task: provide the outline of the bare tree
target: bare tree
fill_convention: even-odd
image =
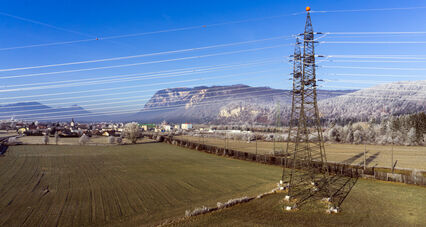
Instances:
[[[125,138],[129,139],[134,145],[139,137],[139,127],[138,123],[134,122],[130,122],[132,123],[127,123],[124,127],[124,132]]]
[[[85,134],[84,134],[80,137],[79,141],[80,145],[84,145],[90,141],[90,138]]]

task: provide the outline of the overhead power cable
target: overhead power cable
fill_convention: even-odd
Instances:
[[[66,73],[77,72],[96,70],[103,69],[107,69],[125,67],[160,63],[177,61],[195,59],[218,56],[228,55],[242,53],[252,52],[282,47],[291,45],[293,44],[280,44],[282,45],[277,45],[264,47],[247,49],[234,51],[221,52],[212,54],[208,54],[195,56],[175,58],[171,59],[161,60],[149,61],[136,63],[108,66],[88,68],[79,69],[73,70],[57,71],[53,72],[37,73],[17,75],[0,77],[0,79],[9,79],[14,78],[31,77],[45,75],[49,75]]]
[[[233,24],[245,23],[278,18],[290,16],[295,16],[307,13],[303,11],[294,13],[271,16],[248,19],[230,21],[218,23],[198,25],[189,26],[177,28],[167,29],[148,32],[142,32],[125,34],[121,35],[105,36],[100,36],[88,39],[74,40],[55,42],[47,43],[35,44],[20,46],[0,48],[0,51],[38,47],[52,46],[66,44],[80,43],[85,42],[106,40],[124,38],[133,37],[156,34],[171,32],[185,31],[188,30],[203,29],[207,28]],[[426,7],[421,6],[419,7],[395,8],[387,8],[365,9],[346,10],[311,11],[311,13],[333,13],[356,12],[379,11],[411,10],[422,9],[426,8]],[[16,16],[6,13],[2,13],[3,15],[30,22],[50,27],[56,29],[83,35],[88,36],[89,35],[71,30],[62,28],[52,25],[34,20]]]
[[[328,74],[323,74],[321,75],[332,76],[342,76],[359,77],[392,77],[397,78],[408,77],[412,78],[419,77],[426,77],[423,75],[407,75],[389,74],[372,74],[354,73],[326,73]]]
[[[77,81],[66,83],[61,83],[50,85],[43,86],[37,85],[31,86],[27,86],[23,88],[12,88],[4,89],[0,90],[0,93],[9,92],[23,91],[36,90],[51,89],[69,87],[76,87],[92,85],[97,85],[114,83],[118,83],[134,81],[148,80],[164,78],[174,78],[178,77],[195,75],[204,73],[208,73],[226,70],[231,70],[246,67],[262,65],[265,65],[265,61],[264,63],[246,64],[235,65],[198,69],[168,73],[153,73],[149,74],[145,73],[141,74],[136,74],[132,76],[128,77],[110,78],[103,78],[99,79],[95,78],[88,81]],[[269,61],[270,63],[274,61]],[[274,62],[278,62],[277,60]]]
[[[319,41],[319,43],[326,44],[426,44],[426,41]]]
[[[333,66],[323,65],[322,68],[327,68],[344,69],[364,69],[381,70],[395,70],[412,71],[422,71],[426,70],[426,68],[407,68],[383,67],[368,67],[350,66]]]
[[[160,107],[156,108],[156,107],[144,110],[136,109],[121,111],[110,111],[106,113],[109,115],[102,115],[105,116],[117,114],[129,114],[134,113],[135,115],[137,110],[138,111],[137,113],[151,112],[171,109],[175,109],[177,107],[182,107],[188,105],[186,104],[178,104],[176,105],[172,105],[165,107]],[[65,115],[49,117],[39,118],[41,117],[33,117],[33,120],[47,120],[60,119],[71,118],[96,116],[99,117],[99,113],[89,113],[85,114],[79,114]],[[192,107],[197,107],[207,105],[211,105],[212,103],[223,102],[223,100],[216,100],[218,101],[214,101],[208,102],[210,101],[193,104]],[[401,98],[399,97],[394,98],[380,97],[375,97],[357,96],[361,98],[362,98],[386,100],[391,100]],[[274,93],[271,93],[263,95],[258,95],[254,97],[257,97],[273,96],[280,95],[290,95],[290,93],[288,92],[282,92],[282,94],[278,93],[272,94]],[[237,101],[239,100],[250,99],[246,97],[243,98],[239,98],[235,99],[235,98],[230,99],[230,101]],[[426,100],[412,99],[406,99],[404,100],[419,101],[424,101]],[[25,119],[30,119],[28,118],[22,118]]]
[[[0,69],[0,72],[5,72],[22,70],[35,69],[54,67],[63,66],[75,65],[93,63],[106,62],[110,61],[125,60],[129,59],[147,57],[163,55],[170,54],[182,53],[187,52],[201,50],[216,48],[234,46],[266,41],[282,39],[287,38],[292,38],[292,36],[279,36],[275,37],[253,40],[236,42],[221,44],[207,46],[201,47],[191,48],[176,50],[169,51],[165,51],[135,55],[123,56],[119,57],[107,58],[91,60],[72,62],[53,64],[33,66],[23,67],[12,68]]]
[[[234,88],[231,87],[231,88],[224,89],[220,88],[215,92],[232,91],[241,90],[252,89],[252,87]],[[16,117],[16,115],[17,112],[27,112],[25,113],[37,111],[43,110],[39,108],[37,109],[31,110],[13,111]],[[146,99],[139,99],[137,100],[131,100],[115,102],[116,103],[121,104],[119,103],[138,102]],[[398,92],[410,92],[419,93],[419,91],[403,90],[399,89]],[[105,103],[99,103],[97,104],[87,105],[90,106],[105,105]],[[349,82],[353,83],[355,81],[352,81],[342,80],[342,82]],[[116,98],[114,99],[109,99],[112,100],[120,100],[120,98]],[[270,88],[261,88],[261,90],[263,89],[270,90]],[[385,91],[389,92],[389,91],[393,89],[386,89]],[[375,98],[377,96],[370,96],[371,98]],[[117,108],[117,106],[113,106],[115,107],[109,107],[112,108]],[[212,88],[208,90],[211,91],[214,89]],[[397,94],[399,98],[401,94]],[[283,91],[286,92],[292,92],[290,91]],[[39,115],[39,113],[37,114],[32,114],[35,115]],[[216,96],[210,96],[213,97],[218,97]],[[107,103],[110,104],[115,104],[113,103]],[[22,115],[17,115],[18,116],[24,116]],[[245,94],[243,93],[238,93],[241,94]],[[375,89],[375,91],[377,90],[379,89]],[[356,80],[355,83],[357,82]]]
[[[414,60],[408,61],[390,60],[333,60],[329,59],[325,61],[328,62],[339,62],[356,63],[419,63],[426,62],[426,59],[422,61]]]
[[[20,101],[4,103],[2,104],[7,105],[19,103],[36,102],[44,102],[48,101],[51,103],[50,101],[67,100],[78,100],[82,98],[104,97],[122,95],[136,94],[139,93],[156,92],[162,89],[168,89],[166,88],[161,88],[159,89],[158,88],[154,89],[136,90],[135,90],[123,92],[111,92],[92,95],[77,96],[67,97],[52,98],[44,99],[40,99],[28,101]],[[205,83],[186,83],[185,86],[188,87],[198,87],[205,86]],[[227,83],[242,82],[240,78],[236,80],[226,80]],[[2,108],[15,108],[12,106],[0,106],[0,110]],[[29,98],[26,96],[22,97],[14,97],[14,99],[21,98]],[[52,104],[61,104],[64,102],[62,101],[58,102]],[[97,98],[96,101],[102,101],[102,99]],[[95,101],[93,100],[85,100],[88,101]],[[94,90],[89,90],[89,92],[93,91]],[[73,105],[76,102],[72,102]],[[45,96],[49,96],[47,95],[42,95]],[[21,105],[16,105],[19,106]],[[39,105],[34,105],[37,106]]]
[[[330,58],[345,58],[364,59],[390,59],[411,60],[424,60],[426,59],[426,55],[326,55],[323,57]]]
[[[383,31],[385,32],[322,32],[323,34],[336,35],[379,35],[396,34],[426,34],[426,31],[413,31],[391,32],[387,32]]]
[[[118,90],[132,88],[138,88],[148,86],[154,86],[159,85],[184,83],[194,81],[200,81],[214,79],[221,78],[225,78],[231,76],[248,75],[255,73],[259,73],[272,71],[274,70],[264,70],[260,71],[245,73],[241,73],[237,74],[214,77],[199,78],[195,79],[177,81],[165,82],[151,84],[145,85],[137,85],[125,86],[109,88],[104,88],[87,90],[83,90],[71,92],[65,92],[51,93],[35,95],[20,96],[10,97],[0,97],[0,99],[9,99],[27,98],[31,97],[31,98],[47,96],[69,95],[70,94],[78,94],[90,92],[102,92],[107,91],[109,92],[113,90]]]
[[[78,101],[78,105],[82,105],[80,104],[85,103],[97,102],[94,105],[104,105],[106,104],[100,102],[119,100],[130,100],[135,101],[146,100],[144,99],[139,99],[142,98],[150,98],[154,96],[152,95],[145,95],[143,96],[120,97],[105,99],[98,99],[100,98],[88,100],[86,99],[82,101]],[[252,89],[254,87],[244,87],[234,88],[233,86],[224,88],[223,86],[216,88],[212,87],[208,88],[209,92],[226,92],[240,90]],[[0,110],[3,109],[11,109],[21,107],[40,107],[40,104],[28,105],[24,103],[22,104],[24,105],[1,106],[0,105]],[[49,105],[59,104],[62,105],[72,105],[76,104],[76,100],[71,102],[63,102],[51,103],[50,101]],[[39,108],[31,110],[23,110],[13,111],[14,113],[19,112],[25,112],[38,111],[44,109],[50,109],[50,107],[46,107],[48,108]],[[172,92],[161,92],[162,95],[166,95],[175,94],[178,92],[174,91]],[[94,106],[91,104],[89,105],[85,105],[85,107],[88,106]],[[91,97],[89,96],[85,96],[84,98]],[[241,78],[238,82],[242,82]],[[40,99],[35,101],[40,102]],[[147,92],[142,92],[142,93],[146,93]],[[159,91],[158,89],[155,91]],[[136,92],[131,92],[134,93]],[[8,110],[3,110],[6,111]]]
[[[96,108],[88,109],[88,111],[98,110],[109,109],[119,107],[121,108],[135,106],[133,105],[117,105],[119,106]],[[49,112],[44,115],[50,115],[60,113],[79,112],[82,110],[65,110],[63,111],[59,111]],[[265,90],[266,89],[269,90],[269,88],[265,88],[265,89],[253,91],[247,92],[238,93],[238,95],[251,94],[260,92],[264,92]],[[211,99],[221,97],[229,97],[229,94],[222,94],[220,95],[216,95],[207,97],[204,99]],[[35,113],[37,114],[14,114],[15,117],[30,116],[36,116],[41,114],[39,113]],[[171,105],[167,106],[167,108],[174,107],[178,107],[187,106],[187,104],[179,104],[175,105]],[[164,108],[165,107],[162,107],[158,108],[151,108],[149,109],[153,111],[156,110],[160,110]],[[285,92],[279,91],[281,92],[275,92],[278,93],[283,94],[290,95],[289,91]],[[255,96],[250,98],[255,98],[265,96],[263,95]],[[2,115],[0,118],[5,117],[11,117],[8,115]],[[266,94],[266,96],[269,96],[273,94],[273,91],[272,93]],[[242,97],[239,99],[247,99],[247,97],[242,98]],[[212,103],[207,101],[202,103]],[[219,101],[215,101],[218,102],[224,102],[221,100]],[[193,106],[194,106],[198,104],[194,104]]]
[[[426,6],[420,6],[416,7],[411,7],[393,8],[380,8],[362,9],[353,9],[335,10],[315,10],[309,12],[311,13],[338,13],[357,12],[362,12],[381,11],[389,11],[408,10],[413,10],[422,9],[426,9]]]

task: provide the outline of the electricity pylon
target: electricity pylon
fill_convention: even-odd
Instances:
[[[286,209],[297,208],[311,198],[319,196],[327,198],[327,200],[332,201],[331,194],[329,188],[329,177],[324,146],[319,112],[317,102],[315,51],[314,47],[316,42],[314,38],[314,33],[308,8],[304,34],[300,34],[303,38],[303,56],[301,52],[299,38],[296,42],[293,58],[293,79],[292,108],[285,159],[285,168],[291,168],[287,176],[284,168],[282,179],[286,184],[288,189],[288,194],[285,198],[294,204]]]

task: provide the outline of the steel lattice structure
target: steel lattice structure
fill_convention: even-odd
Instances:
[[[290,208],[296,208],[311,198],[319,196],[327,198],[332,202],[332,194],[329,187],[329,176],[326,161],[326,155],[324,147],[322,131],[320,123],[320,116],[317,103],[317,87],[315,57],[315,44],[314,33],[309,12],[308,10],[304,33],[300,34],[304,40],[300,43],[297,37],[293,58],[293,78],[292,109],[285,158],[285,167],[290,169],[289,173],[285,175],[285,168],[283,168],[282,180],[286,185],[288,189],[288,196],[285,198],[294,204]],[[303,55],[299,46],[303,43]]]

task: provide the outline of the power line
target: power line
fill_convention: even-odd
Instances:
[[[241,75],[248,75],[256,73],[267,72],[272,71],[274,70],[264,70],[260,71],[246,73],[242,73],[230,75],[220,76],[215,77],[201,78],[186,80],[167,82],[157,83],[145,85],[138,85],[126,86],[110,88],[104,88],[98,89],[86,90],[71,92],[66,92],[54,93],[35,95],[13,97],[14,99],[21,98],[35,97],[52,96],[71,94],[78,94],[90,92],[98,92],[105,91],[118,90],[128,88],[137,88],[149,86],[163,85],[166,84],[173,84],[184,83],[194,81],[200,81],[213,79],[224,78],[231,76],[235,77]],[[11,97],[0,97],[0,99],[11,99]]]
[[[25,84],[10,85],[6,85],[5,88],[18,87],[33,85],[42,85],[62,83],[77,82],[100,80],[114,78],[129,77],[134,76],[153,75],[162,74],[167,75],[175,73],[193,72],[199,70],[206,70],[216,68],[227,68],[235,66],[239,66],[254,65],[258,64],[274,62],[274,60],[278,60],[278,58],[265,58],[257,60],[244,63],[228,64],[217,64],[209,66],[188,67],[184,68],[174,69],[168,70],[164,70],[153,72],[141,73],[137,73],[118,75],[100,77],[84,79],[72,80],[68,80],[48,82],[33,83]],[[91,77],[90,75],[86,77]]]
[[[149,109],[147,110],[134,109],[130,111],[129,110],[125,111],[116,111],[108,112],[108,115],[103,115],[106,116],[116,114],[126,114],[135,113],[136,115],[135,111],[139,111],[136,113],[141,113],[157,111],[173,109],[177,107],[182,107],[186,105],[187,104],[176,104],[178,105],[173,105],[165,107]],[[89,114],[66,115],[64,115],[56,117],[34,118],[34,120],[37,119],[45,119],[49,120],[54,119],[63,119],[69,117],[88,117],[96,115],[100,115],[96,113],[91,113]],[[378,100],[391,100],[398,99],[401,97],[397,97],[393,98],[368,96],[357,95],[355,96],[350,96],[353,97]],[[197,107],[208,105],[210,105],[213,103],[219,103],[224,102],[221,100],[219,101],[203,102],[192,106]],[[255,96],[258,97],[276,96],[281,95],[290,95],[287,93],[280,94],[278,93],[276,94],[268,94]],[[414,101],[426,101],[423,99],[416,99],[409,98],[403,100]],[[251,98],[240,98],[238,99],[231,99],[231,101],[237,101],[241,100],[250,99]],[[342,97],[343,99],[343,96],[336,96],[336,98],[338,97]],[[325,100],[321,100],[321,101],[325,101],[328,99],[323,99]]]
[[[232,54],[252,52],[269,49],[277,48],[287,46],[292,44],[280,44],[282,45],[277,45],[264,47],[247,49],[235,51],[220,52],[218,53],[202,55],[186,57],[177,58],[162,60],[151,61],[135,63],[109,66],[98,67],[79,69],[74,70],[70,70],[51,72],[40,73],[26,74],[12,76],[0,77],[0,79],[8,79],[15,78],[30,77],[44,75],[49,75],[66,73],[75,72],[87,71],[103,69],[118,68],[123,67],[127,67],[139,65],[153,64],[160,63],[177,61],[195,59],[217,56],[228,55]]]
[[[327,74],[323,74],[321,75],[338,76],[345,76],[362,77],[394,77],[398,78],[405,77],[424,77],[424,75],[406,75],[388,74],[371,74],[353,73],[329,73]]]
[[[10,50],[28,48],[37,47],[52,46],[57,45],[78,43],[94,41],[114,39],[133,37],[156,34],[171,32],[184,31],[189,30],[202,29],[226,25],[243,23],[252,22],[283,17],[291,16],[295,16],[307,13],[305,12],[299,12],[295,13],[271,16],[240,20],[231,21],[219,23],[210,24],[198,25],[176,28],[146,32],[132,33],[120,35],[108,36],[99,36],[95,38],[87,39],[65,41],[40,44],[35,44],[23,46],[8,47],[4,48],[0,48],[0,51],[5,50]],[[311,13],[330,13],[351,12],[378,11],[408,10],[422,9],[426,7],[410,7],[406,8],[387,8],[344,10],[320,11],[311,11]],[[89,36],[89,35],[71,30],[62,28],[41,22],[5,13],[1,13],[4,15],[27,21],[43,25],[57,29],[82,35]],[[332,33],[338,33],[337,31]]]
[[[96,99],[80,101],[79,100],[78,104],[81,105],[81,103],[89,103],[95,101],[98,103],[94,105],[105,105],[105,103],[99,103],[101,101],[106,101],[121,100],[130,99],[127,97],[118,97],[120,98],[101,99],[103,100]],[[231,87],[227,88],[220,87],[218,88],[209,88],[209,91],[222,92],[227,91],[231,91],[242,90],[251,89],[252,87],[235,88]],[[0,109],[4,108],[8,108],[27,107],[33,107],[40,106],[40,104],[35,104],[37,105],[20,105],[6,106],[0,107]],[[132,96],[130,100],[136,101],[140,101],[141,99],[138,98],[144,98],[148,97],[149,98],[153,97],[153,95],[145,95],[143,96]],[[75,100],[71,102],[49,103],[49,105],[58,104],[65,105],[76,104]],[[43,108],[39,108],[39,109],[32,110],[12,111],[15,112],[20,112],[37,111],[43,109]],[[167,94],[173,94],[177,92],[161,92],[162,95]],[[160,91],[157,88],[156,92]],[[40,102],[40,99],[36,101]],[[87,105],[89,106],[93,106],[93,103],[92,105]],[[45,109],[51,109],[49,108],[44,108]],[[84,96],[87,97],[91,97],[89,96]],[[142,99],[142,100],[146,100],[147,99]],[[241,81],[241,78],[240,80],[237,81]],[[134,99],[137,98],[136,100]]]
[[[109,109],[113,108],[122,107],[134,106],[132,105],[117,105],[119,106],[109,107],[96,108],[86,109],[86,108],[84,109],[88,111],[97,110]],[[262,90],[253,91],[238,93],[238,95],[250,94],[264,91],[266,90],[270,90],[270,88],[262,88]],[[13,111],[14,116],[27,116],[40,115],[40,113],[32,114],[14,114],[17,112],[31,112],[29,111]],[[221,94],[219,95],[215,95],[206,97],[205,99],[210,99],[220,97],[226,97],[230,95],[228,94]],[[67,112],[71,112],[82,111],[80,110],[72,110],[70,111],[60,111],[45,113],[47,114],[60,113]],[[240,90],[251,89],[249,88],[242,88],[238,89],[229,89],[224,91],[231,91]],[[92,105],[88,105],[91,106],[106,105],[104,104],[96,104]],[[126,103],[126,101],[123,101],[119,102],[114,102],[119,104],[122,103]],[[42,110],[44,109],[38,109],[34,110],[30,110],[33,111],[37,111]],[[136,102],[139,100],[131,100],[133,101],[128,101],[131,102]],[[113,103],[107,103],[110,104],[115,104]],[[147,99],[142,99],[145,100],[149,100]],[[219,90],[220,92],[223,90]],[[50,108],[45,109],[46,110]]]
[[[70,111],[59,111],[46,113],[45,115],[48,115],[56,113],[73,112],[80,111],[82,110],[72,110]],[[229,97],[229,94],[223,94],[221,95],[210,96],[205,99],[207,99],[221,97]],[[171,108],[178,107],[186,106],[188,104],[178,104],[176,105],[170,105],[166,107],[165,107],[167,109]],[[272,96],[273,93],[269,93],[265,95],[260,95],[253,97],[248,97],[250,98],[245,97],[239,99],[246,99],[259,97],[266,96]],[[259,90],[261,91],[253,91],[244,93],[240,93],[237,95],[250,94],[251,94],[259,92],[264,92],[264,90]],[[20,114],[16,115],[13,116],[28,116],[41,115],[39,114]],[[150,111],[154,111],[163,110],[164,108],[164,107],[160,107],[161,108],[150,108],[149,112]],[[280,91],[275,94],[287,94],[288,96],[289,91],[285,92]],[[92,110],[96,109],[97,110],[105,109],[109,109],[112,107],[107,107],[109,108],[95,108],[90,110]],[[210,104],[215,102],[203,102],[203,104]],[[118,106],[120,107],[135,106],[133,105],[128,105],[126,106]],[[0,116],[1,117],[10,117],[7,115],[2,115],[4,116]],[[193,104],[193,106],[197,106],[199,104]],[[224,102],[221,100],[219,101],[214,101],[217,102]],[[100,115],[97,113],[92,113],[90,114],[95,114]],[[240,100],[238,99],[231,99],[234,100]],[[269,88],[265,88],[268,89],[269,91]]]
[[[172,108],[181,107],[188,105],[186,104],[178,104],[176,105],[172,105],[165,107],[160,107],[156,108],[156,107],[146,110],[138,111],[141,112],[147,112],[165,110]],[[90,113],[88,114],[81,114],[67,115],[63,115],[59,117],[45,117],[44,119],[62,119],[66,117],[66,116],[71,117],[76,117],[78,116],[83,117],[85,116],[100,115],[96,113]],[[378,97],[374,96],[368,96],[356,95],[356,97],[374,99],[385,100],[401,98],[399,96],[395,98]],[[128,111],[128,110],[124,112],[122,111],[115,111],[109,112],[109,114],[113,113],[115,114],[122,113],[120,114],[128,113],[132,113],[140,109],[134,109],[136,110]],[[222,100],[218,101],[210,102],[204,102],[197,104],[192,105],[194,106],[209,105],[209,104],[219,102],[225,102]],[[274,94],[268,94],[264,95],[258,95],[254,97],[246,97],[240,99],[243,99],[247,99],[266,96],[271,96]],[[216,98],[220,96],[224,96],[229,97],[229,96],[230,95],[227,94],[223,95],[210,96],[207,98]],[[280,93],[280,92],[276,93],[276,95],[278,95],[282,93],[284,95],[290,95],[289,91],[285,91]],[[252,94],[257,92],[261,92],[262,90],[260,91],[249,92],[243,93],[239,93],[239,95],[244,94]],[[424,101],[426,100],[412,99],[405,99],[404,100],[420,101]],[[240,100],[232,98],[231,101],[235,101]],[[95,108],[98,109],[108,109],[106,108]],[[43,118],[37,118],[37,117],[33,119],[41,119]],[[41,115],[39,114],[30,114],[33,115]],[[24,115],[14,115],[17,116],[24,116]],[[348,95],[353,96],[352,94],[346,94]],[[60,112],[67,112],[65,111],[57,111]],[[47,114],[52,114],[53,112],[49,113]],[[134,106],[132,105],[127,105],[130,106]],[[75,110],[78,111],[82,111],[80,110]],[[124,107],[126,106],[122,106],[120,107]],[[25,116],[29,116],[30,115],[26,115]]]
[[[378,61],[380,60],[329,60],[331,59],[325,61],[330,62],[338,62],[359,63],[419,63],[426,62],[426,58],[424,61],[419,61],[415,60],[407,61],[389,60],[383,61],[385,60]]]
[[[61,83],[52,85],[40,86],[31,86],[23,88],[14,88],[4,89],[0,90],[0,93],[5,92],[11,92],[22,91],[35,90],[48,89],[70,87],[76,87],[92,85],[97,85],[104,84],[125,82],[134,81],[149,80],[154,79],[169,78],[187,76],[195,75],[203,73],[209,73],[224,70],[229,70],[236,69],[244,67],[253,66],[264,65],[265,63],[256,63],[252,64],[245,64],[225,66],[215,67],[193,70],[189,70],[185,71],[168,73],[150,74],[138,74],[143,76],[136,76],[126,77],[116,76],[120,78],[113,79],[109,78],[95,79],[91,79],[90,81],[82,82],[77,80],[71,83]],[[270,63],[274,61],[270,61]]]
[[[184,31],[188,30],[203,29],[210,27],[214,27],[233,24],[245,23],[277,18],[289,16],[295,16],[295,14],[282,14],[284,15],[269,16],[243,20],[238,20],[219,23],[199,25],[191,26],[176,28],[146,32],[132,33],[120,35],[106,36],[99,36],[94,38],[88,39],[74,40],[58,42],[47,43],[41,44],[35,44],[22,46],[8,47],[4,48],[0,48],[0,51],[7,50],[22,49],[27,48],[38,47],[53,46],[57,45],[78,43],[94,41],[107,40],[123,38],[142,36],[171,32]],[[89,36],[83,33],[76,32],[87,36]],[[40,22],[37,23],[48,25]],[[70,29],[65,31],[71,31]],[[55,27],[57,26],[52,26]],[[93,37],[95,36],[90,36]]]
[[[365,59],[403,59],[422,60],[426,59],[426,55],[327,55],[323,57],[332,58],[346,58]]]
[[[411,10],[422,9],[426,9],[426,6],[421,6],[417,7],[413,7],[395,8],[381,8],[363,9],[354,9],[336,10],[322,10],[310,11],[310,13],[337,13],[356,12],[362,12],[381,11],[385,11],[404,10]]]
[[[395,31],[391,32],[323,32],[324,34],[333,35],[376,35],[397,34],[395,35],[402,34],[426,34],[426,31],[404,31],[400,32]]]
[[[399,68],[381,67],[368,67],[350,66],[333,66],[323,65],[322,68],[328,68],[345,69],[365,69],[382,70],[399,70],[416,71],[421,71],[426,70],[426,68]]]
[[[94,37],[92,36],[87,34],[72,30],[60,27],[42,22],[36,20],[25,18],[20,16],[16,16],[8,13],[2,12],[0,12],[0,16],[1,15],[13,18],[24,21],[40,25],[52,28],[58,30],[65,31],[67,32],[76,34],[81,35],[88,37]]]
[[[53,64],[33,66],[23,67],[14,68],[0,69],[0,72],[18,71],[19,70],[36,69],[53,67],[64,66],[94,63],[122,60],[152,56],[181,53],[193,51],[209,49],[216,48],[233,46],[253,43],[267,41],[287,38],[291,38],[293,36],[278,36],[274,37],[254,40],[246,41],[235,42],[222,44],[213,45],[201,47],[191,48],[176,50],[168,51],[164,51],[152,53],[125,56],[119,57],[107,58],[92,60],[72,62]]]
[[[109,93],[103,94],[89,95],[73,97],[62,97],[58,98],[42,99],[34,100],[23,102],[21,103],[36,102],[54,101],[61,100],[68,100],[72,99],[74,100],[84,98],[103,97],[107,96],[124,95],[140,93],[155,92],[159,91],[159,89],[149,89],[145,90],[141,90],[122,92]],[[30,105],[13,105],[15,106],[0,106],[0,109],[5,108],[13,108],[23,106],[30,107]],[[203,86],[206,84],[204,83],[199,83],[197,84],[186,84],[186,86],[191,87]],[[93,99],[95,100],[91,100],[79,101],[79,103],[86,102],[101,101],[106,100]],[[75,102],[71,102],[65,103],[61,101],[62,102],[50,103],[48,104],[75,104]],[[228,83],[235,82],[241,82],[241,78],[236,80],[229,80],[225,81]],[[5,105],[14,104],[18,103],[16,102],[8,102],[10,103],[5,103]],[[173,92],[167,92],[164,94],[171,94],[175,92]],[[152,97],[152,95],[150,95],[146,97]],[[31,105],[32,106],[40,106],[38,105]],[[20,103],[19,101],[18,104]]]
[[[319,41],[319,43],[326,44],[426,44],[426,42],[424,41]]]
[[[13,115],[16,116],[29,116],[40,115],[40,113],[30,114],[16,114],[14,113],[20,112],[24,112],[39,111],[44,109],[36,109],[34,110],[29,110],[31,111],[26,110],[20,111],[13,111]],[[132,105],[117,105],[119,106],[88,109],[84,109],[88,111],[95,110],[99,110],[115,108],[119,107],[123,107],[134,106]],[[242,88],[237,88],[221,89],[216,92],[243,90],[250,89],[252,89],[252,87],[244,87]],[[270,90],[270,88],[261,88],[261,90],[260,90],[238,93],[238,95],[249,94],[257,93],[258,92],[262,92],[266,90]],[[109,103],[108,104],[120,103],[119,104],[123,103],[136,102],[143,100],[148,100],[146,99],[140,99],[138,100],[132,100]],[[64,111],[59,111],[47,113],[48,115],[56,113],[71,112],[75,112],[80,111],[82,110],[74,110],[66,111],[62,110]],[[217,95],[209,96],[205,99],[221,97],[223,96],[227,97],[230,95],[226,94],[220,94],[222,95]],[[379,98],[380,100],[380,97],[374,96],[368,96],[364,95],[364,97],[369,98],[375,99]],[[414,92],[412,91],[408,90],[398,90],[396,91],[403,92]],[[106,104],[92,104],[87,106],[93,106],[104,105]],[[280,91],[284,94],[289,95],[289,91]],[[352,93],[349,94],[343,93],[340,94],[350,95],[352,98]],[[397,99],[401,97],[397,94],[390,94],[393,95],[397,95]],[[414,99],[410,98],[412,99],[404,99],[407,100],[417,100],[419,99]],[[386,89],[387,92],[392,89]],[[358,98],[361,95],[357,95]],[[354,82],[352,81],[346,81],[349,82]],[[208,90],[212,91],[211,88]],[[46,109],[51,109],[49,108],[43,108]],[[379,89],[374,89],[375,91]],[[417,93],[420,91],[415,91]],[[419,101],[423,101],[425,100],[421,100]],[[205,103],[204,100],[203,103]],[[185,105],[187,104],[182,104]]]

